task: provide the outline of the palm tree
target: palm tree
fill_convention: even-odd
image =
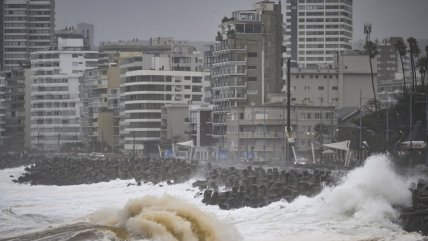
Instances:
[[[367,41],[366,45],[364,47],[366,50],[369,56],[370,69],[371,73],[372,88],[374,97],[374,103],[377,103],[376,93],[374,79],[373,71],[372,60],[374,58],[378,55],[377,44],[371,41]],[[377,105],[375,105],[375,111],[377,111]]]
[[[416,64],[416,67],[419,67],[419,71],[421,78],[421,82],[422,86],[424,86],[425,78],[427,63],[427,57],[425,56],[423,56],[419,58]]]
[[[413,93],[415,88],[416,82],[416,72],[415,57],[419,56],[420,52],[420,50],[416,39],[412,37],[411,37],[407,39],[407,41],[409,44],[409,49],[411,66],[412,78],[412,91]]]
[[[406,76],[405,69],[403,61],[403,56],[406,56],[407,48],[407,47],[404,42],[401,38],[397,40],[397,41],[394,45],[397,50],[399,54],[402,68],[403,76],[403,93],[405,93],[406,89]]]
[[[425,47],[426,54],[425,56],[421,56],[418,60],[417,64],[416,64],[419,68],[419,72],[421,75],[421,83],[423,87],[425,83],[426,72],[427,74],[428,70],[428,46]]]

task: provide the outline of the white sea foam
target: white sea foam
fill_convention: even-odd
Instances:
[[[11,210],[18,215],[33,214],[46,216],[53,219],[59,219],[66,223],[81,219],[92,212],[91,218],[101,224],[112,225],[124,225],[131,229],[144,225],[152,225],[152,223],[140,223],[125,215],[127,207],[121,208],[131,199],[141,203],[141,197],[152,196],[152,200],[167,196],[166,200],[176,196],[189,207],[209,216],[214,215],[220,224],[235,227],[246,241],[319,240],[399,240],[410,241],[424,239],[418,234],[404,232],[397,223],[397,206],[409,206],[411,196],[408,190],[410,183],[416,179],[401,177],[395,173],[387,156],[377,155],[369,158],[364,166],[349,172],[337,186],[325,188],[320,194],[314,197],[300,197],[291,203],[281,201],[262,208],[245,208],[234,210],[221,210],[216,206],[205,206],[200,202],[201,196],[195,197],[198,191],[191,187],[191,182],[170,186],[164,186],[144,184],[140,186],[125,186],[132,181],[117,180],[106,183],[62,187],[52,186],[31,186],[12,183],[8,175],[18,175],[24,168],[0,170],[0,210]],[[0,227],[0,236],[16,234],[17,228],[39,228],[40,223],[15,219],[0,213],[0,220],[10,220]],[[140,212],[134,217],[151,220],[163,215],[167,217],[163,222],[171,222],[181,217],[172,215],[171,209],[157,206],[153,212]],[[182,226],[169,227],[188,231],[184,220]],[[142,230],[137,228],[137,233]],[[163,232],[161,228],[157,230]]]

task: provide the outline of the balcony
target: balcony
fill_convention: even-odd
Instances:
[[[213,54],[219,52],[231,51],[236,50],[246,50],[246,41],[241,39],[227,39],[222,41],[221,40],[220,44],[212,45],[211,47],[211,51]]]
[[[249,132],[228,132],[227,134],[228,138],[239,138],[237,137],[244,139],[282,139],[282,134],[284,133],[278,132],[265,132],[267,133],[259,132],[253,132],[255,133]]]

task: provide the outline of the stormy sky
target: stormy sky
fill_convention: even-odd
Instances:
[[[137,38],[142,39],[147,39],[152,36],[172,37],[177,40],[190,40],[213,41],[222,17],[226,15],[230,16],[232,11],[252,8],[252,4],[258,0],[56,0],[56,25],[58,29],[81,22],[91,23],[95,25],[95,41],[113,41]],[[407,37],[412,36],[417,38],[428,39],[428,0],[354,0],[354,40],[363,39],[363,22],[373,22],[373,30],[372,37],[380,39],[391,36],[400,36]]]

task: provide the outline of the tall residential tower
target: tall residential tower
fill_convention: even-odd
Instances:
[[[287,0],[286,7],[286,36],[287,56],[298,62],[300,66],[311,67],[323,65],[326,66],[332,66],[334,62],[334,56],[343,51],[352,49],[353,31],[353,15],[352,11],[353,5],[353,0]]]
[[[0,59],[1,69],[6,70],[10,70],[18,68],[22,65],[27,64],[30,59],[30,53],[43,50],[47,50],[52,46],[54,35],[55,0],[2,0],[0,3],[0,17],[1,21],[0,32]]]
[[[220,148],[224,147],[224,140],[226,132],[226,116],[230,108],[251,105],[260,105],[265,103],[269,94],[281,93],[283,84],[282,75],[282,62],[283,22],[280,4],[268,1],[263,1],[253,5],[253,10],[241,10],[233,12],[231,18],[224,17],[220,26],[221,28],[217,35],[218,44],[211,46],[211,50],[207,55],[207,63],[210,70],[211,92],[211,98],[214,105],[213,114],[213,140]]]

